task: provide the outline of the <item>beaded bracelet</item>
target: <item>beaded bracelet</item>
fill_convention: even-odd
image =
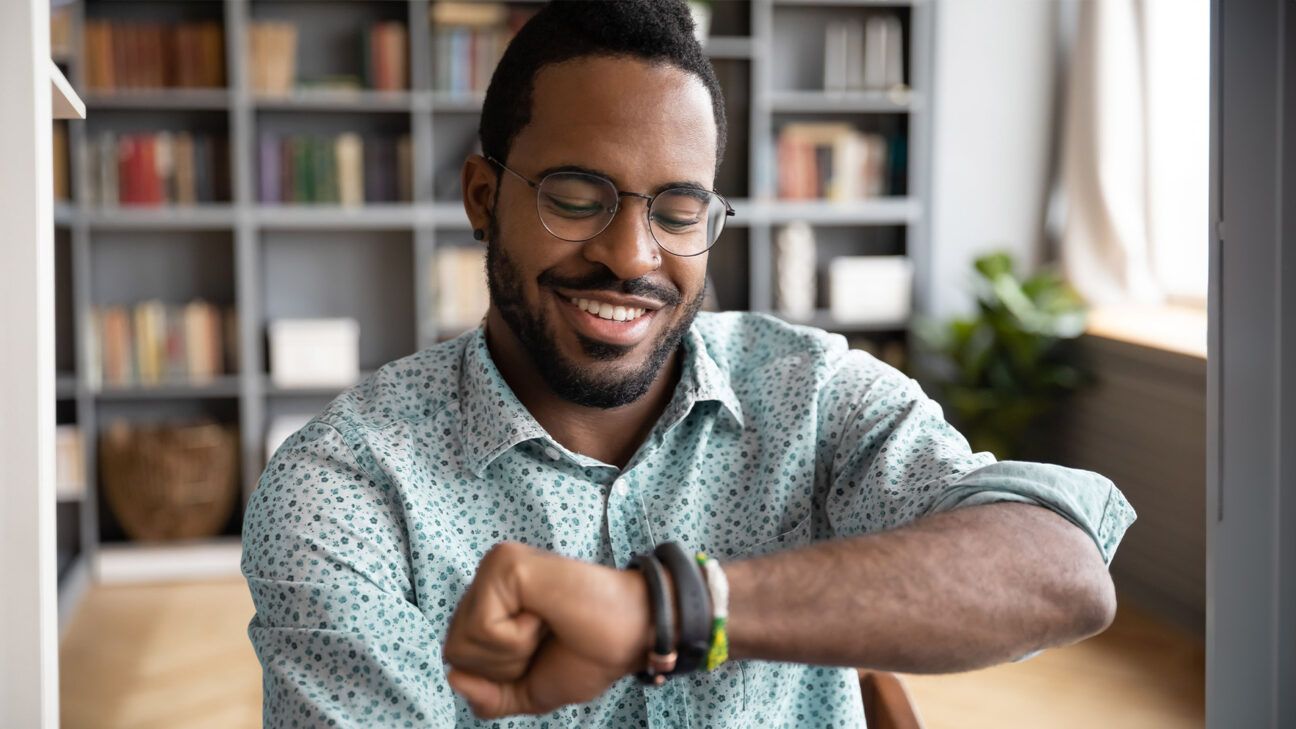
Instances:
[[[729,593],[727,578],[718,560],[714,559],[699,551],[696,555],[697,562],[704,572],[713,608],[713,618],[711,644],[705,660],[706,671],[712,671],[728,659],[727,612]]]

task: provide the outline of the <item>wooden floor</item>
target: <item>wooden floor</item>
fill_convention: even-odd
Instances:
[[[64,728],[192,729],[258,727],[260,716],[260,670],[245,633],[253,608],[243,580],[176,585],[91,588],[69,627],[61,645],[61,713]],[[927,729],[967,729],[1012,727],[1169,729],[1203,726],[1203,650],[1199,642],[1123,606],[1114,626],[1102,636],[1074,646],[1049,651],[1028,661],[960,675],[906,677],[907,684]]]

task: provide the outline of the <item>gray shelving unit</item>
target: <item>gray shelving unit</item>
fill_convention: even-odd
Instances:
[[[438,188],[436,174],[457,170],[474,136],[482,97],[434,91],[428,0],[142,0],[131,3],[82,0],[75,5],[74,33],[79,42],[86,17],[174,20],[209,17],[224,22],[228,89],[86,94],[90,118],[69,128],[73,203],[56,206],[60,292],[58,393],[60,421],[80,424],[85,442],[88,485],[71,524],[79,547],[66,583],[237,572],[237,519],[224,536],[197,544],[148,546],[123,541],[102,508],[96,481],[96,441],[102,425],[112,418],[155,419],[204,413],[239,426],[243,503],[264,467],[263,436],[274,415],[317,413],[337,392],[328,389],[282,390],[266,376],[265,323],[280,316],[353,316],[361,322],[361,368],[367,372],[451,334],[437,329],[430,269],[438,246],[472,244],[456,184]],[[772,239],[779,226],[802,219],[817,227],[822,258],[843,252],[907,254],[915,260],[917,297],[922,301],[927,283],[925,201],[927,197],[932,0],[717,0],[707,47],[725,91],[730,122],[729,152],[716,184],[738,211],[710,259],[711,274],[721,308],[773,311]],[[200,295],[238,308],[239,372],[200,386],[102,389],[88,380],[86,338],[90,306],[156,296],[179,302]],[[261,130],[324,132],[349,130],[408,132],[413,142],[413,202],[352,209],[324,206],[264,206],[256,203],[256,141]],[[83,149],[97,129],[184,129],[192,125],[229,132],[231,201],[190,209],[105,208],[89,205]],[[844,119],[908,134],[908,195],[847,204],[774,200],[774,136],[782,123],[802,119]],[[372,19],[404,19],[409,29],[411,90],[401,92],[303,90],[287,97],[261,98],[250,90],[247,65],[247,27],[259,18],[291,19],[300,26],[299,70],[333,72],[337,54],[309,50],[312,42],[336,50],[340,33],[356,33]],[[899,13],[907,36],[908,95],[830,94],[813,90],[822,74],[822,28],[845,17],[876,12]],[[85,67],[73,56],[65,64],[76,88],[84,88]],[[805,323],[850,333],[822,310]]]

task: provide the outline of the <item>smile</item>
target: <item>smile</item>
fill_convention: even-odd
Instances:
[[[634,347],[646,339],[660,310],[649,306],[633,306],[624,301],[618,304],[584,296],[574,296],[555,292],[562,316],[577,334],[587,339],[623,347]],[[634,303],[650,304],[646,301]]]
[[[625,322],[633,321],[644,315],[648,311],[644,308],[620,306],[592,299],[578,298],[570,298],[571,303],[586,312],[604,319]]]

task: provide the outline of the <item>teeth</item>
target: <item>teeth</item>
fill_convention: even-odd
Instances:
[[[618,306],[603,302],[581,298],[572,298],[571,303],[584,311],[604,319],[619,321],[632,321],[646,313],[646,308]]]

